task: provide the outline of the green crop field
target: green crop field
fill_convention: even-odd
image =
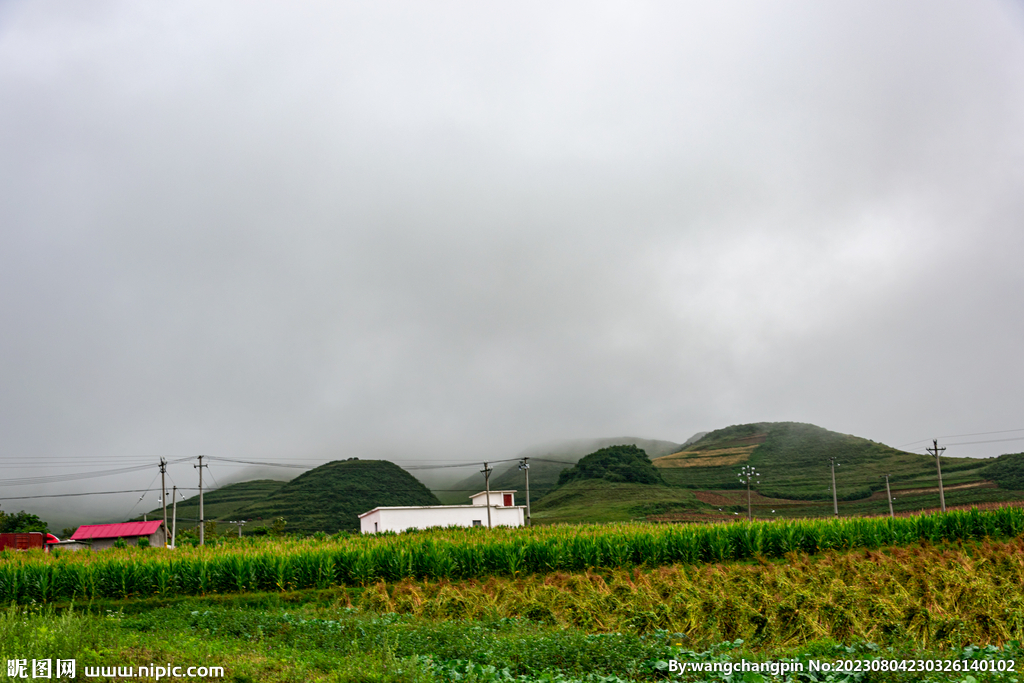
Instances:
[[[205,548],[133,548],[49,555],[37,551],[0,553],[0,598],[9,606],[0,615],[0,649],[7,658],[74,657],[84,667],[161,663],[223,666],[227,681],[575,681],[724,680],[721,673],[671,672],[672,661],[720,667],[740,660],[791,665],[855,658],[878,663],[916,658],[964,662],[967,670],[946,674],[888,671],[850,677],[790,677],[785,680],[919,681],[1011,681],[1015,677],[992,670],[1024,654],[1024,510],[1010,507],[886,519],[801,520],[703,525],[624,524],[492,529],[440,529],[389,535],[246,539]],[[783,680],[747,672],[743,681]]]

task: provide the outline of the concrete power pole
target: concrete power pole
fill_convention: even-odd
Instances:
[[[487,513],[488,529],[492,528],[491,515],[490,490],[489,487],[489,475],[493,468],[489,467],[487,462],[484,463],[484,469],[480,471],[485,475],[485,485],[486,497]]]
[[[889,481],[889,474],[885,474],[887,497],[888,505],[891,519],[894,517],[894,512],[892,503],[892,499]]]
[[[835,457],[831,457],[829,458],[831,469],[834,510],[834,514],[838,519],[838,508],[835,473],[835,467],[837,466]]]
[[[942,512],[946,512],[946,507],[944,499],[944,495],[941,471],[940,454],[945,451],[945,447],[940,448],[937,444],[937,440],[933,439],[933,448],[925,449],[931,454],[935,456],[937,469],[939,489],[941,510]]]
[[[161,498],[163,509],[163,521],[164,547],[166,548],[168,544],[167,538],[168,534],[166,496],[166,487],[165,483],[166,467],[166,462],[164,458],[160,458],[161,490]]]
[[[199,542],[200,546],[204,546],[205,536],[205,525],[203,501],[203,482],[202,471],[204,467],[208,467],[208,465],[203,465],[202,461],[204,456],[198,456],[199,464],[193,467],[199,469]]]
[[[519,466],[520,470],[524,471],[525,475],[526,505],[526,525],[531,526],[530,498],[529,485],[529,464],[528,462],[529,458],[523,458]]]
[[[174,547],[176,542],[176,507],[177,501],[176,484],[172,489],[172,515],[171,538],[171,546]]]

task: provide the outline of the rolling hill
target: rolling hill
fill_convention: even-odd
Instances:
[[[331,462],[304,473],[285,484],[265,498],[237,509],[233,515],[270,524],[271,520],[282,517],[287,521],[286,531],[307,533],[322,531],[333,533],[340,530],[355,531],[359,530],[358,515],[379,506],[436,505],[441,503],[424,485],[400,467],[388,461],[351,459]]]
[[[767,496],[789,499],[811,500],[831,498],[829,458],[834,457],[839,465],[837,472],[837,492],[841,501],[865,498],[885,487],[884,474],[890,474],[890,482],[895,488],[916,487],[935,478],[935,460],[930,456],[902,451],[867,439],[835,432],[811,424],[784,422],[737,425],[714,431],[678,452],[651,459],[670,485],[694,489],[728,489],[741,487],[736,473],[743,464],[753,465],[761,474],[760,492]],[[980,469],[989,462],[966,458],[942,457],[943,475],[950,483],[981,480]]]

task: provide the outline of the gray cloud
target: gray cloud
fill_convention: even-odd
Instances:
[[[682,441],[696,431],[756,420],[803,420],[897,445],[930,436],[1020,427],[1021,252],[1024,217],[1024,22],[1019,7],[1008,3],[758,3],[448,4],[151,6],[116,3],[9,4],[0,17],[0,317],[0,410],[5,460],[126,462],[152,455],[202,453],[309,462],[353,455],[428,461],[513,455],[530,444],[551,439],[625,434]],[[959,448],[962,455],[987,455],[1021,448],[1013,443]]]

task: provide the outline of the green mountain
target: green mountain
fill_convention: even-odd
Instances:
[[[742,487],[737,475],[742,465],[753,465],[761,475],[758,491],[768,497],[804,500],[831,498],[830,457],[837,461],[836,482],[838,497],[842,500],[853,500],[867,497],[885,488],[884,474],[889,474],[893,488],[918,487],[935,481],[935,460],[931,456],[906,452],[864,438],[833,432],[811,424],[784,422],[736,425],[711,432],[681,451],[653,459],[653,464],[660,469],[665,480],[671,485],[694,489],[728,489]],[[945,483],[980,481],[981,468],[991,462],[968,458],[941,457]]]
[[[395,464],[385,461],[351,459],[344,461],[334,461],[311,470],[286,483],[263,499],[237,509],[233,514],[254,521],[250,526],[256,526],[261,522],[269,526],[274,519],[282,517],[287,521],[286,531],[308,533],[319,531],[333,533],[340,530],[355,531],[359,529],[358,515],[379,506],[437,505],[441,502],[421,483],[410,474]]]

